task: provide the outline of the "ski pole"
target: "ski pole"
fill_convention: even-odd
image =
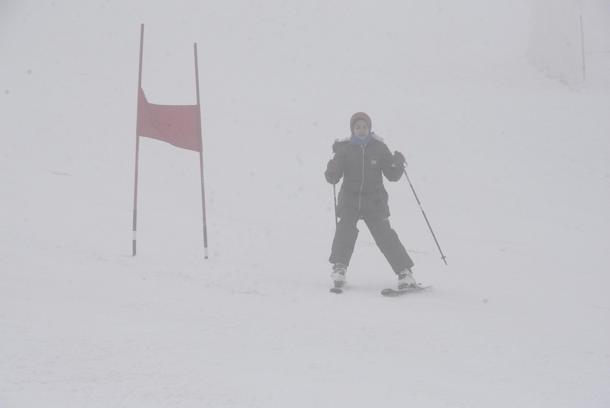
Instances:
[[[443,252],[435,235],[428,219],[424,210],[418,197],[411,181],[407,173],[405,168],[403,168],[404,175],[405,175],[408,182],[418,204],[426,222],[429,229],[433,237],[437,247],[441,255],[441,258],[446,266],[447,264],[446,257]]]

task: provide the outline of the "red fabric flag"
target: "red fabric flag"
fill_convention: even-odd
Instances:
[[[139,94],[137,128],[137,135],[157,139],[169,143],[178,147],[199,152],[201,151],[200,118],[198,105],[158,105],[149,103],[146,98],[144,92],[140,87]]]

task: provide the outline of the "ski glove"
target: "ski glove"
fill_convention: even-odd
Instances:
[[[337,161],[334,159],[330,159],[327,165],[327,171],[333,174],[334,175],[338,173],[339,169],[339,167]]]
[[[406,167],[406,161],[404,155],[398,151],[395,151],[393,156],[394,164],[399,167]]]
[[[327,169],[325,173],[325,176],[328,182],[332,184],[337,184],[340,178],[341,177],[339,173],[340,171],[339,163],[334,159],[330,159],[327,165]]]

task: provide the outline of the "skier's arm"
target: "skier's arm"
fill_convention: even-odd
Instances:
[[[382,171],[386,178],[390,181],[397,181],[402,177],[403,171],[406,166],[406,162],[404,157],[401,153],[397,151],[392,155],[386,145],[384,157],[382,161]]]
[[[325,176],[328,183],[333,184],[337,184],[343,175],[344,169],[344,161],[345,161],[343,149],[338,142],[334,142],[333,149],[334,154],[333,158],[328,162],[327,167],[325,172]]]

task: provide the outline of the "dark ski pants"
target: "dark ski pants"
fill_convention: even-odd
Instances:
[[[332,246],[332,251],[329,260],[332,263],[340,263],[348,265],[352,256],[358,234],[357,224],[360,219],[364,220],[372,235],[376,243],[396,274],[397,274],[408,268],[412,268],[414,264],[400,241],[396,232],[392,229],[388,218],[373,216],[368,217],[357,214],[348,214],[341,218],[337,226]]]

